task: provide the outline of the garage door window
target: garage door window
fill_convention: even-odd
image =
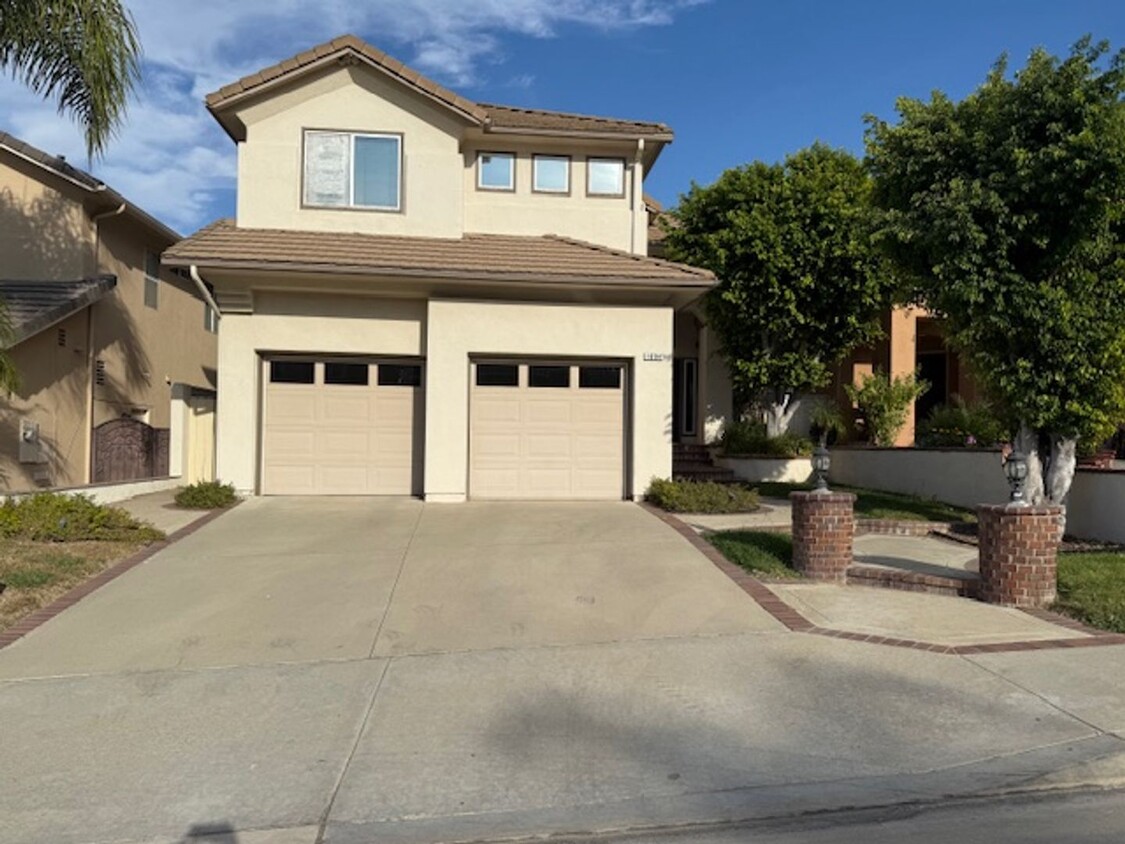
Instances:
[[[270,361],[270,383],[305,384],[313,384],[315,380],[315,370],[314,363],[301,361]]]
[[[516,387],[519,383],[519,369],[517,365],[495,364],[478,364],[476,368],[476,386],[501,387]]]
[[[570,366],[529,366],[529,386],[535,388],[568,388],[570,383]]]
[[[369,381],[369,368],[367,364],[353,363],[340,363],[326,362],[324,380],[327,385],[336,385],[368,386]]]
[[[378,370],[378,386],[408,386],[415,387],[421,385],[421,367],[417,365],[380,364]]]
[[[621,369],[616,367],[582,366],[579,371],[579,387],[583,389],[618,389],[620,385]]]

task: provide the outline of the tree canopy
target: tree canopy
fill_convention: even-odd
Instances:
[[[1048,475],[1046,497],[1060,501],[1069,487],[1076,439],[1104,437],[1125,414],[1125,228],[1125,53],[1108,58],[1109,46],[1082,40],[1063,61],[1040,49],[1033,52],[1024,68],[1011,76],[1002,58],[976,91],[958,103],[937,91],[929,101],[901,98],[897,125],[868,117],[868,161],[876,183],[873,198],[883,212],[880,237],[901,273],[911,281],[917,299],[945,318],[948,336],[989,392],[1021,420],[1021,440]]]
[[[869,195],[872,186],[861,162],[850,153],[817,144],[774,164],[757,162],[725,171],[710,187],[693,186],[677,208],[678,225],[668,232],[669,251],[678,259],[713,270],[721,283],[706,301],[709,324],[717,333],[737,390],[746,397],[767,396],[775,417],[770,433],[779,433],[791,396],[829,383],[834,366],[851,350],[880,336],[879,311],[890,303],[891,280],[873,247]]]
[[[84,126],[87,151],[91,158],[101,154],[123,119],[130,94],[138,77],[140,48],[133,19],[120,0],[0,0],[0,70],[6,70],[38,94],[57,100],[59,111],[75,117]]]

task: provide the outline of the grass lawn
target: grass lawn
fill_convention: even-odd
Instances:
[[[1089,625],[1102,629],[1125,633],[1125,552],[1099,552],[1095,553],[1061,553],[1058,558],[1058,599],[1055,609]]]
[[[736,530],[710,533],[704,537],[729,560],[750,572],[776,578],[797,578],[801,576],[792,568],[792,540],[790,535],[784,533]]]
[[[976,516],[973,511],[938,501],[895,493],[833,485],[832,489],[856,494],[855,515],[861,518],[891,519],[921,521],[953,522],[957,521],[976,522]],[[810,485],[768,482],[753,484],[762,497],[786,498],[791,491],[812,489]]]
[[[69,590],[141,548],[146,543],[105,541],[43,542],[19,539],[0,540],[0,582],[7,585],[0,597],[0,630],[6,629],[23,617],[48,604]]]

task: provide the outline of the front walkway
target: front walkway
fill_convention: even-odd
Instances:
[[[883,805],[995,790],[1100,781],[1125,773],[1125,648],[954,656],[790,633],[669,527],[635,505],[426,505],[412,501],[357,499],[255,499],[218,518],[95,593],[0,654],[0,740],[7,777],[0,793],[0,843],[175,842],[211,831],[217,840],[274,844],[466,840],[777,816],[844,806]]]

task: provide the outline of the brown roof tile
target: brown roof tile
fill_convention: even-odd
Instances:
[[[680,286],[706,288],[714,285],[714,276],[708,271],[552,235],[542,237],[470,234],[460,239],[448,239],[323,232],[238,228],[228,219],[217,221],[167,250],[163,257],[165,264],[176,266],[283,269],[354,274],[426,276],[438,278]]]
[[[353,35],[344,35],[240,79],[206,96],[206,105],[213,111],[222,109],[234,98],[250,93],[264,85],[340,54],[349,52],[466,116],[486,129],[492,128],[573,134],[617,135],[671,140],[672,131],[667,125],[655,122],[631,120],[474,102],[444,87]]]

